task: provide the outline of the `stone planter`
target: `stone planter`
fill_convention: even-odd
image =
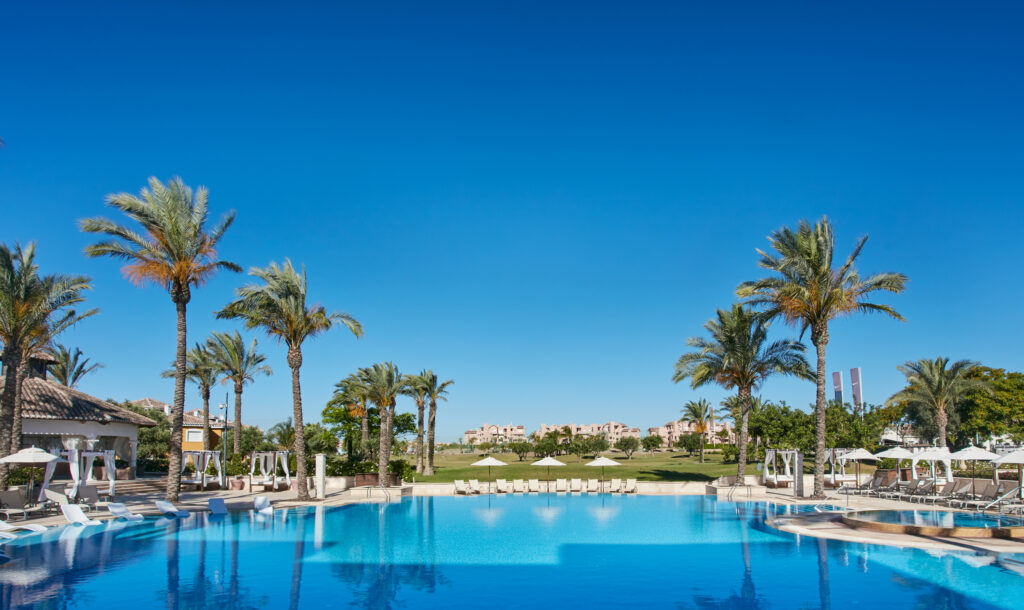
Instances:
[[[357,473],[355,476],[355,481],[354,483],[356,487],[365,486],[379,486],[379,473]],[[397,475],[393,474],[389,474],[390,479],[389,486],[398,486],[399,482]]]

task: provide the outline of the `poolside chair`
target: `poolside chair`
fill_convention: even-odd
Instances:
[[[270,501],[267,496],[256,496],[254,499],[254,509],[260,513],[266,515],[273,515],[273,509]]]
[[[97,520],[89,519],[85,514],[81,506],[77,504],[71,504],[70,503],[59,506],[66,520],[70,523],[78,525],[99,525],[103,522]]]
[[[626,479],[625,485],[623,489],[623,493],[637,493],[637,479]]]
[[[464,480],[455,480],[454,482],[455,490],[456,494],[468,495],[473,493],[468,487]]]
[[[129,521],[138,521],[144,519],[143,515],[134,513],[128,510],[125,504],[121,503],[109,503],[107,506],[108,511],[113,515],[115,519],[123,519]]]
[[[100,501],[96,486],[82,485],[79,489],[76,499],[76,503],[88,507],[89,510],[96,510]]]
[[[933,492],[936,482],[933,480],[929,479],[924,481],[915,488],[896,495],[894,499],[912,502],[917,497],[923,495],[927,495]]]
[[[469,484],[469,489],[474,493],[478,494],[482,493],[482,491],[478,480],[474,479],[470,479],[468,482]]]
[[[958,498],[950,500],[947,504],[952,507],[966,508],[967,503],[974,502],[982,502],[987,503],[995,500],[998,496],[999,487],[993,481],[978,482],[975,486],[973,497],[970,489],[964,494]]]
[[[599,493],[599,481],[596,479],[589,479],[587,483],[587,487],[586,491],[589,493]]]
[[[217,516],[223,516],[228,514],[224,500],[221,498],[216,497],[208,499],[208,506],[211,514]]]
[[[506,479],[496,479],[496,489],[497,493],[508,493],[511,491],[508,483]]]
[[[878,497],[895,499],[899,494],[910,493],[924,482],[924,479],[916,479],[909,482],[897,482],[897,484],[890,489],[883,491],[878,494]]]
[[[865,493],[869,491],[878,489],[881,485],[882,477],[879,473],[875,473],[871,478],[862,485],[848,486],[843,486],[843,491],[848,494],[853,494],[857,495]]]
[[[540,493],[540,484],[538,479],[529,479],[528,482],[528,491],[531,493]]]
[[[569,492],[582,493],[582,480],[577,478],[570,479]]]
[[[610,480],[608,487],[608,493],[617,493],[621,492],[622,484],[621,479],[614,478]]]
[[[513,481],[513,493],[526,493],[526,485],[524,481],[525,480],[517,479]]]
[[[0,491],[0,514],[6,515],[6,519],[9,520],[18,515],[22,520],[26,519],[31,511],[26,507],[24,498],[19,490],[8,490],[4,491]]]
[[[555,492],[567,492],[567,479],[557,479],[555,482]]]
[[[29,523],[18,525],[13,525],[5,521],[0,520],[0,532],[15,533],[19,531],[42,532],[46,531],[49,528],[36,524]]]
[[[865,491],[862,495],[869,496],[876,496],[881,497],[882,494],[890,493],[899,488],[900,481],[897,479],[888,484],[884,484],[875,489]]]
[[[173,504],[167,501],[162,500],[158,500],[154,503],[160,511],[166,516],[172,516],[178,518],[186,518],[190,516],[189,510],[180,510]]]
[[[929,501],[934,503],[940,500],[948,499],[951,495],[958,484],[954,481],[945,484],[937,490],[932,489],[934,493],[926,493],[912,497],[910,500],[924,503]]]

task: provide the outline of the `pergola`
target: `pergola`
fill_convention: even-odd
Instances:
[[[251,492],[253,485],[260,485],[264,487],[271,486],[273,490],[277,490],[277,470],[278,464],[283,469],[286,485],[291,485],[288,461],[290,451],[267,451],[265,452],[252,452],[250,456],[249,488]],[[260,478],[255,481],[252,480],[258,463],[260,471]]]
[[[206,450],[198,451],[182,451],[181,469],[183,473],[187,464],[191,463],[196,471],[194,477],[190,479],[182,479],[180,484],[187,485],[198,485],[201,490],[205,490],[208,475],[207,470],[212,463],[217,472],[216,476],[222,490],[225,486],[224,476],[220,459],[220,451]]]

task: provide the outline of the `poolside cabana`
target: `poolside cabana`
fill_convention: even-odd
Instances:
[[[189,479],[181,479],[181,485],[194,485],[198,486],[200,490],[205,490],[209,476],[207,472],[210,466],[213,465],[217,473],[216,477],[222,490],[225,486],[224,476],[220,459],[220,451],[210,451],[203,450],[199,451],[182,451],[181,470],[183,472],[188,464],[191,464],[195,470],[195,474]]]
[[[76,497],[78,489],[83,483],[92,483],[96,481],[93,475],[93,464],[97,458],[101,459],[106,473],[115,473],[115,458],[116,454],[114,450],[93,451],[89,450],[68,449],[58,453],[63,459],[55,460],[47,464],[42,485],[41,485],[38,497],[39,501],[43,500],[44,493],[53,477],[58,464],[68,464],[72,485],[69,496]],[[107,475],[108,494],[113,497],[115,490],[115,477]]]
[[[284,473],[285,484],[290,487],[291,482],[288,461],[291,452],[286,451],[265,451],[263,452],[251,452],[250,458],[249,490],[253,491],[253,485],[262,486],[264,490],[268,487],[275,491],[277,490],[278,480],[277,470],[279,465]],[[260,476],[257,480],[253,479],[258,464],[260,471]]]
[[[846,464],[848,458],[843,457],[855,450],[851,448],[833,448],[825,450],[825,462],[828,467],[828,471],[826,474],[829,484],[834,487],[857,481],[857,477],[846,473]]]
[[[795,481],[794,474],[799,452],[798,450],[767,449],[762,467],[762,483],[770,487],[786,487]]]
[[[938,482],[948,483],[954,481],[951,465],[951,455],[947,447],[931,447],[915,454],[910,458],[911,464],[911,475],[913,479],[917,479],[916,466],[917,462],[922,461],[928,462],[930,470],[930,478]],[[936,467],[936,463],[941,463],[943,466],[943,474],[941,477],[937,474]]]

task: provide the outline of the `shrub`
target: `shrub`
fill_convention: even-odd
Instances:
[[[724,445],[722,448],[723,462],[728,463],[738,463],[738,458],[739,452],[738,448],[734,445]]]

